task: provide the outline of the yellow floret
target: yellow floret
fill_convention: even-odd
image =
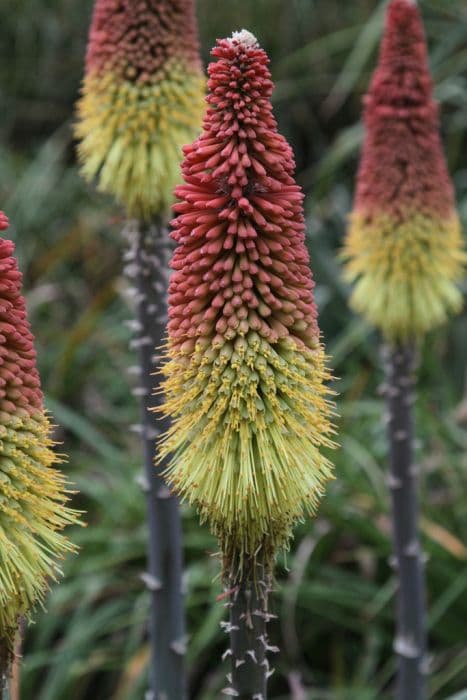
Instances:
[[[173,61],[167,67],[161,80],[153,84],[122,82],[110,73],[90,72],[85,78],[82,95],[78,105],[78,121],[75,134],[80,141],[78,151],[84,177],[90,181],[97,178],[99,190],[113,195],[127,208],[128,216],[146,218],[168,212],[173,199],[173,190],[180,180],[180,166],[183,146],[193,141],[200,129],[204,107],[204,77],[198,72],[191,71]]]
[[[52,450],[53,443],[50,438],[51,426],[45,413],[39,413],[32,417],[10,416],[3,422],[0,438],[0,549],[1,555],[0,578],[0,638],[7,647],[7,653],[12,653],[17,626],[21,617],[28,616],[35,605],[41,603],[48,588],[50,579],[56,579],[61,573],[59,562],[74,547],[61,532],[65,526],[77,522],[77,513],[66,506],[69,494],[64,475],[54,466],[59,460]]]
[[[411,337],[418,337],[445,322],[450,314],[458,312],[462,309],[462,295],[457,285],[463,276],[463,270],[467,257],[464,250],[459,220],[455,214],[448,220],[444,221],[416,212],[397,223],[388,214],[370,217],[358,212],[351,216],[351,225],[342,256],[346,261],[346,277],[354,286],[350,302],[354,310],[364,316],[382,331],[383,335],[391,341],[401,341]]]
[[[325,483],[332,478],[332,467],[319,448],[333,446],[330,419],[332,412],[325,383],[329,378],[322,346],[318,342],[314,350],[297,348],[289,339],[272,346],[252,332],[246,337],[247,348],[224,347],[213,354],[211,346],[204,354],[195,352],[188,365],[179,352],[169,348],[170,361],[165,368],[165,412],[173,418],[173,424],[163,441],[161,458],[172,454],[166,477],[178,493],[199,508],[201,517],[209,523],[213,532],[219,539],[228,573],[235,578],[241,573],[243,562],[260,554],[270,566],[278,548],[287,546],[293,525],[306,514],[314,511],[324,491]],[[207,363],[208,371],[200,375],[199,368]]]

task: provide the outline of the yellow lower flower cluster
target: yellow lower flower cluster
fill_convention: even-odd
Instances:
[[[276,549],[287,545],[294,522],[308,512],[313,512],[332,473],[331,465],[319,451],[322,446],[332,447],[330,417],[332,411],[325,383],[329,378],[322,346],[318,342],[315,349],[298,348],[291,339],[283,339],[274,346],[251,330],[246,337],[238,337],[235,341],[215,344],[199,339],[193,353],[184,356],[181,351],[167,350],[170,359],[165,368],[165,412],[173,417],[173,426],[163,440],[162,456],[172,455],[166,477],[179,494],[198,506],[202,519],[208,521],[214,534],[219,538],[224,558],[234,578],[241,574],[244,559],[251,560],[260,550],[262,559],[272,566]]]
[[[173,59],[164,67],[164,76],[156,76],[153,83],[123,82],[110,72],[91,71],[85,78],[81,99],[78,104],[78,121],[75,134],[80,141],[78,149],[83,174],[87,180],[98,179],[99,189],[114,196],[125,206],[130,217],[148,218],[168,211],[173,199],[173,190],[180,179],[180,164],[183,146],[193,140],[199,131],[204,110],[205,79],[199,72],[188,69]]]
[[[370,216],[357,211],[351,218],[351,224],[343,253],[346,264],[346,275],[348,280],[355,283],[351,299],[351,306],[379,328],[387,339],[394,341],[420,336],[447,320],[449,313],[459,311],[462,306],[462,295],[456,284],[462,277],[467,256],[464,251],[459,220],[455,214],[448,220],[438,220],[434,217],[417,212],[407,215],[400,222],[386,214]]]
[[[64,475],[54,467],[59,460],[52,450],[53,443],[50,437],[51,425],[45,413],[39,412],[31,416],[26,411],[20,409],[13,415],[3,412],[0,427],[0,547],[1,556],[0,577],[0,637],[12,653],[16,630],[20,618],[29,614],[35,604],[41,602],[48,588],[49,579],[56,579],[61,571],[56,561],[75,548],[61,532],[67,524],[77,523],[77,513],[66,506],[68,492]]]

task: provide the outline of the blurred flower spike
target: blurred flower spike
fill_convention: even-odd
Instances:
[[[35,604],[42,601],[49,585],[49,579],[55,580],[61,573],[58,562],[73,547],[61,532],[65,526],[77,522],[77,514],[66,506],[69,493],[63,474],[53,467],[59,460],[52,450],[51,425],[44,407],[34,348],[34,341],[27,318],[24,299],[21,293],[21,274],[13,256],[14,244],[0,237],[0,562],[0,660],[3,669],[13,651],[15,634],[21,617],[27,617]],[[0,211],[0,231],[8,228],[8,219]]]
[[[180,164],[183,146],[197,136],[200,130],[204,100],[205,83],[199,53],[194,0],[145,0],[139,3],[132,0],[97,0],[91,28],[82,96],[78,104],[78,120],[76,135],[80,142],[78,150],[84,176],[90,181],[97,177],[100,190],[111,194],[126,207],[129,216],[146,219],[168,211],[173,200],[173,189],[180,180]]]
[[[455,207],[453,187],[448,174],[439,133],[438,107],[433,98],[425,37],[419,9],[412,0],[393,0],[389,5],[379,62],[365,101],[366,135],[358,177],[355,205],[344,251],[348,279],[355,284],[351,301],[352,306],[380,329],[389,340],[398,341],[420,336],[445,321],[450,313],[461,310],[462,297],[456,283],[461,280],[466,259],[458,216]]]
[[[217,42],[209,70],[208,108],[201,137],[184,149],[183,184],[178,187],[173,236],[178,244],[172,262],[173,273],[169,291],[168,362],[165,368],[165,410],[174,420],[163,442],[163,453],[173,455],[167,476],[176,491],[197,507],[220,541],[225,574],[236,580],[244,573],[243,564],[260,558],[271,569],[277,549],[287,545],[294,523],[317,506],[333,470],[319,448],[332,445],[331,408],[325,383],[329,378],[319,332],[305,234],[302,192],[293,179],[295,166],[291,148],[277,130],[270,100],[273,88],[266,55],[250,32],[242,31]]]

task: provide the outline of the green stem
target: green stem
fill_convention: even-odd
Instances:
[[[147,700],[182,700],[185,696],[185,629],[182,584],[182,535],[178,502],[169,490],[162,475],[164,464],[155,467],[158,436],[168,428],[168,423],[150,411],[161,403],[160,393],[156,394],[160,384],[160,376],[153,374],[160,369],[158,355],[165,336],[167,320],[167,292],[171,246],[167,228],[159,220],[151,223],[139,222],[125,231],[130,242],[126,258],[126,274],[134,285],[133,293],[138,313],[135,326],[136,337],[132,344],[139,352],[139,385],[134,393],[141,399],[141,432],[144,450],[145,476],[142,483],[146,493],[149,531],[148,554],[148,571],[143,577],[151,596],[149,631],[151,648],[150,691],[147,695]]]
[[[389,349],[386,356],[387,398],[389,414],[388,433],[390,445],[390,473],[389,484],[391,493],[394,549],[399,582],[397,632],[394,648],[398,656],[398,675],[397,700],[424,700],[426,693],[425,675],[426,671],[426,624],[424,567],[419,535],[419,513],[417,479],[417,469],[414,463],[414,443],[413,409],[415,382],[414,376],[415,352],[412,345],[406,344]]]

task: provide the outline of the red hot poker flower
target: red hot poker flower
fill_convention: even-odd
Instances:
[[[168,476],[178,492],[199,506],[203,518],[207,519],[221,542],[227,568],[237,576],[243,560],[261,550],[270,564],[277,548],[287,543],[295,519],[315,507],[330,476],[330,466],[318,449],[330,443],[329,406],[326,399],[324,354],[320,339],[305,234],[302,193],[294,180],[294,160],[290,147],[277,130],[270,99],[273,90],[267,56],[250,33],[243,31],[219,42],[212,52],[217,61],[210,64],[208,106],[202,135],[185,150],[183,166],[184,183],[175,190],[178,200],[173,236],[178,244],[172,263],[174,271],[170,284],[168,362],[166,369],[166,412],[175,419],[164,444],[164,453],[174,453]]]
[[[13,242],[0,238],[0,563],[0,666],[8,665],[19,620],[22,616],[28,616],[35,603],[42,600],[51,578],[55,578],[61,573],[58,562],[72,546],[61,532],[65,526],[76,521],[76,514],[67,507],[68,490],[64,475],[54,467],[58,460],[52,449],[51,426],[44,408],[33,338],[27,318],[24,299],[21,293],[21,275],[13,255],[14,247]],[[0,231],[8,228],[8,218],[0,211]]]
[[[456,283],[461,277],[465,257],[459,221],[455,208],[454,193],[445,162],[439,131],[438,107],[433,98],[426,43],[420,12],[412,0],[392,0],[389,6],[379,62],[365,101],[366,136],[358,177],[355,205],[345,249],[348,277],[355,285],[351,302],[355,309],[369,318],[390,340],[401,340],[410,336],[418,337],[444,321],[449,313],[461,309],[462,297]]]
[[[80,141],[79,152],[85,177],[90,180],[98,178],[100,189],[112,194],[126,206],[130,216],[146,218],[164,213],[172,202],[174,186],[180,181],[179,168],[182,147],[199,133],[204,97],[204,79],[199,52],[194,0],[96,0],[90,35],[82,97],[78,105],[78,123],[76,132]]]

